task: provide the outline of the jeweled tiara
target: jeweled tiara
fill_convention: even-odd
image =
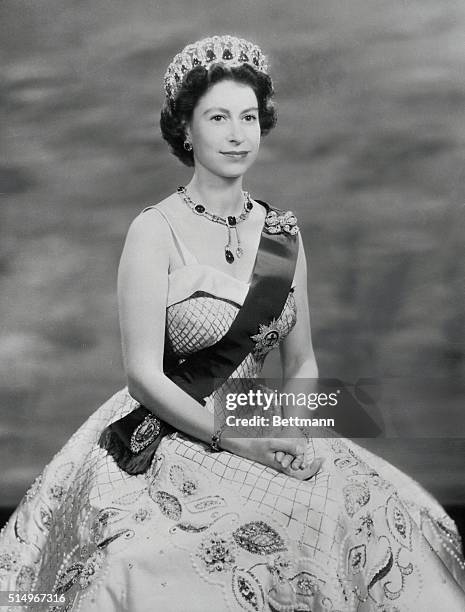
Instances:
[[[208,37],[188,45],[174,57],[167,70],[164,77],[165,92],[168,98],[174,99],[182,82],[184,75],[196,66],[203,66],[207,68],[215,63],[223,63],[231,67],[239,66],[243,64],[249,64],[257,70],[266,74],[268,70],[267,59],[258,46],[244,39],[228,35]]]

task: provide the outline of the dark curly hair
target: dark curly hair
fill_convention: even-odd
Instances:
[[[163,137],[169,144],[173,153],[187,166],[194,166],[193,152],[185,150],[183,145],[185,140],[185,125],[190,122],[195,107],[201,97],[215,84],[223,80],[230,80],[248,85],[253,89],[257,97],[259,113],[259,122],[262,136],[266,134],[276,125],[276,110],[272,100],[274,92],[272,81],[270,77],[247,64],[236,67],[229,67],[220,63],[211,66],[208,71],[204,66],[196,66],[185,75],[181,86],[174,100],[166,99],[161,111],[160,126]]]

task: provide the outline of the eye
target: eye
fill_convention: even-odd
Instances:
[[[225,120],[225,116],[220,114],[216,114],[210,118],[211,120],[217,122],[221,122],[224,118]]]
[[[244,120],[247,122],[253,122],[257,120],[257,116],[254,114],[248,114],[244,116]]]

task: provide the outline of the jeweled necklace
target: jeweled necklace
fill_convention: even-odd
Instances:
[[[178,186],[177,191],[181,198],[189,207],[194,213],[204,217],[213,222],[226,226],[228,230],[228,241],[224,248],[225,252],[225,258],[228,263],[232,264],[235,260],[232,250],[231,235],[231,230],[235,230],[236,240],[237,244],[236,251],[236,255],[239,259],[243,253],[237,227],[238,224],[246,220],[253,207],[252,201],[248,192],[242,192],[244,200],[243,210],[239,216],[230,216],[224,217],[208,212],[204,205],[196,203],[188,196],[185,186]]]

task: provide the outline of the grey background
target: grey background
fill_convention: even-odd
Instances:
[[[354,380],[361,376],[440,378],[447,393],[430,407],[455,425],[460,439],[369,441],[369,445],[420,480],[445,503],[464,503],[465,438],[462,412],[465,363],[464,278],[464,204],[463,157],[465,138],[464,30],[465,4],[459,1],[311,0],[307,1],[239,0],[232,2],[58,0],[37,1],[7,0],[0,4],[1,71],[0,92],[2,119],[0,178],[0,379],[0,505],[16,504],[27,486],[79,425],[111,394],[124,385],[116,302],[116,271],[125,233],[132,218],[149,203],[155,203],[189,178],[189,171],[171,157],[158,129],[162,77],[170,58],[188,42],[213,33],[233,33],[256,40],[270,56],[279,108],[279,126],[263,142],[260,158],[245,184],[252,195],[297,212],[309,257],[309,292],[315,348],[322,376]],[[395,411],[421,419],[409,402],[395,406]],[[266,370],[276,371],[276,356]]]

